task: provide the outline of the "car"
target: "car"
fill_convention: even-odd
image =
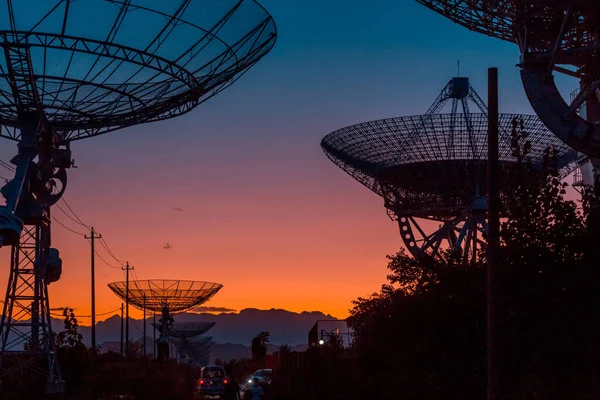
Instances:
[[[254,381],[255,377],[258,381],[259,385],[264,386],[268,385],[272,383],[272,376],[273,372],[272,369],[260,369],[254,372],[254,373],[247,381],[248,385],[252,385]]]
[[[222,397],[227,381],[225,370],[222,366],[211,365],[200,368],[200,378],[198,379],[197,390],[201,396],[217,396]]]

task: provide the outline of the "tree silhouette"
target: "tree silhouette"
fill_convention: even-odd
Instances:
[[[261,361],[265,358],[267,351],[268,346],[270,339],[270,332],[262,332],[255,336],[252,340],[251,345],[252,357],[254,360]]]
[[[529,155],[530,144],[522,121],[514,120],[512,136],[513,154],[519,162],[503,171],[510,185],[502,193],[504,219],[501,225],[501,246],[502,260],[499,277],[498,306],[501,311],[497,317],[502,398],[520,399],[547,398],[588,399],[600,394],[600,366],[596,361],[600,356],[600,269],[597,262],[598,217],[592,213],[598,210],[598,197],[589,189],[581,206],[565,198],[567,184],[560,180],[555,151],[549,148],[544,157],[543,173],[532,166]],[[430,258],[415,260],[402,250],[388,258],[389,280],[378,293],[355,301],[349,322],[355,333],[354,341],[359,379],[355,379],[356,390],[365,390],[372,398],[387,399],[456,398],[467,399],[485,399],[486,354],[485,349],[485,253],[479,254],[474,266],[459,265],[449,256],[440,261]]]
[[[64,330],[58,333],[56,337],[56,345],[60,348],[69,348],[80,347],[84,346],[82,340],[82,335],[78,331],[79,325],[73,309],[67,307],[63,309],[64,325]]]

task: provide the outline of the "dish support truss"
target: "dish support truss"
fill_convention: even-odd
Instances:
[[[0,207],[0,246],[12,246],[10,272],[0,325],[0,377],[23,373],[27,370],[41,374],[47,378],[46,393],[59,393],[65,390],[56,356],[56,351],[51,324],[48,285],[60,279],[62,264],[58,250],[51,248],[50,207],[58,201],[64,192],[67,183],[66,170],[72,165],[70,148],[60,143],[52,126],[46,121],[42,110],[37,108],[39,104],[30,63],[29,47],[12,44],[3,47],[19,118],[18,128],[21,132],[17,155],[11,160],[16,166],[15,177],[0,189],[7,205]]]
[[[416,258],[427,256],[439,258],[448,250],[460,262],[464,264],[475,263],[478,255],[485,246],[484,236],[487,230],[486,214],[487,210],[487,196],[478,196],[480,191],[477,186],[474,190],[476,194],[471,207],[464,208],[449,217],[447,213],[436,214],[434,210],[425,216],[422,212],[412,213],[398,210],[387,200],[395,196],[384,195],[388,214],[392,220],[397,220],[402,240],[408,251]],[[484,102],[470,84],[468,78],[458,77],[449,81],[423,117],[423,126],[435,114],[440,112],[451,101],[451,109],[452,127],[456,126],[459,113],[462,113],[466,124],[467,135],[470,141],[469,145],[473,154],[478,154],[473,140],[475,136],[470,116],[469,100],[482,114],[487,115],[488,109]],[[485,168],[480,168],[478,174],[486,174]],[[451,143],[448,148],[453,149],[455,144]],[[483,182],[480,175],[476,182]],[[383,189],[384,194],[389,191]],[[450,137],[455,136],[453,131]]]
[[[487,230],[486,214],[487,210],[486,200],[483,196],[474,204],[473,208],[461,214],[449,219],[433,216],[420,218],[410,215],[397,215],[390,211],[387,212],[393,220],[397,220],[401,237],[406,248],[415,258],[427,256],[441,257],[443,250],[450,250],[451,254],[460,264],[476,264],[479,255],[486,245],[485,237]]]
[[[518,33],[516,41],[521,53],[521,60],[520,64],[522,81],[525,92],[535,112],[554,134],[566,143],[582,153],[595,158],[600,157],[600,58],[598,54],[598,40],[600,29],[589,32],[586,28],[580,29],[579,24],[597,27],[600,20],[597,15],[576,12],[570,1],[562,1],[553,3],[553,22],[549,25],[555,28],[545,32],[549,46],[541,49],[529,39],[530,32],[539,25],[541,16],[535,16],[525,20],[515,29]],[[553,72],[558,72],[579,79],[580,92],[569,105],[563,97],[556,84]],[[586,108],[584,114],[579,112],[582,107]],[[556,15],[562,14],[562,18],[557,19]]]
[[[169,359],[170,355],[169,340],[169,333],[172,327],[174,320],[173,316],[171,315],[169,307],[165,306],[162,310],[161,315],[159,322],[155,327],[160,333],[159,339],[157,339],[157,359],[161,362],[165,362]]]

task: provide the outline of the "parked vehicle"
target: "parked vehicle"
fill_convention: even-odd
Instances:
[[[273,372],[272,369],[262,369],[255,371],[253,375],[248,379],[248,383],[249,385],[253,384],[255,378],[258,379],[259,385],[264,386],[271,384],[272,380],[272,376]]]
[[[206,366],[200,369],[200,377],[197,386],[197,390],[200,395],[217,396],[222,396],[227,382],[225,371],[222,366]]]

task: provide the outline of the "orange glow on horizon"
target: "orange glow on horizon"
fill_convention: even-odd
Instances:
[[[312,197],[281,202],[273,198],[274,193],[257,191],[247,196],[247,202],[238,204],[231,201],[231,195],[218,190],[208,196],[196,189],[191,192],[183,186],[180,197],[190,199],[186,201],[170,201],[167,196],[152,196],[142,203],[119,198],[120,188],[107,193],[102,187],[93,185],[93,179],[86,182],[74,179],[65,198],[83,221],[91,225],[102,235],[116,256],[129,262],[135,269],[129,279],[167,279],[200,280],[222,283],[224,287],[205,305],[230,308],[239,311],[246,308],[267,309],[283,309],[294,312],[320,311],[338,318],[347,318],[354,299],[378,291],[386,279],[386,255],[397,252],[400,242],[397,225],[389,220],[379,198],[348,178],[341,176],[351,191],[338,190],[335,185],[322,193],[323,186]],[[50,305],[55,318],[60,318],[60,307],[73,307],[81,325],[89,325],[91,309],[90,286],[90,244],[84,239],[54,223],[52,246],[58,248],[63,262],[62,280],[49,285]],[[106,313],[120,308],[121,301],[106,285],[111,282],[125,280],[124,273],[117,262],[97,243],[96,250],[112,267],[96,256],[96,304],[97,322],[121,313]],[[6,290],[10,250],[4,247],[0,252],[0,265],[5,265],[4,271],[0,271],[0,290]],[[54,216],[77,232],[90,234],[57,210]],[[130,316],[137,319],[142,318],[142,312],[130,306]],[[290,213],[290,209],[302,210],[302,215]],[[152,176],[143,177],[150,188]],[[195,203],[197,198],[203,199],[200,208]],[[171,249],[163,248],[166,242],[173,244]],[[181,208],[181,212],[172,209],[171,204]],[[111,204],[121,204],[117,209]]]

